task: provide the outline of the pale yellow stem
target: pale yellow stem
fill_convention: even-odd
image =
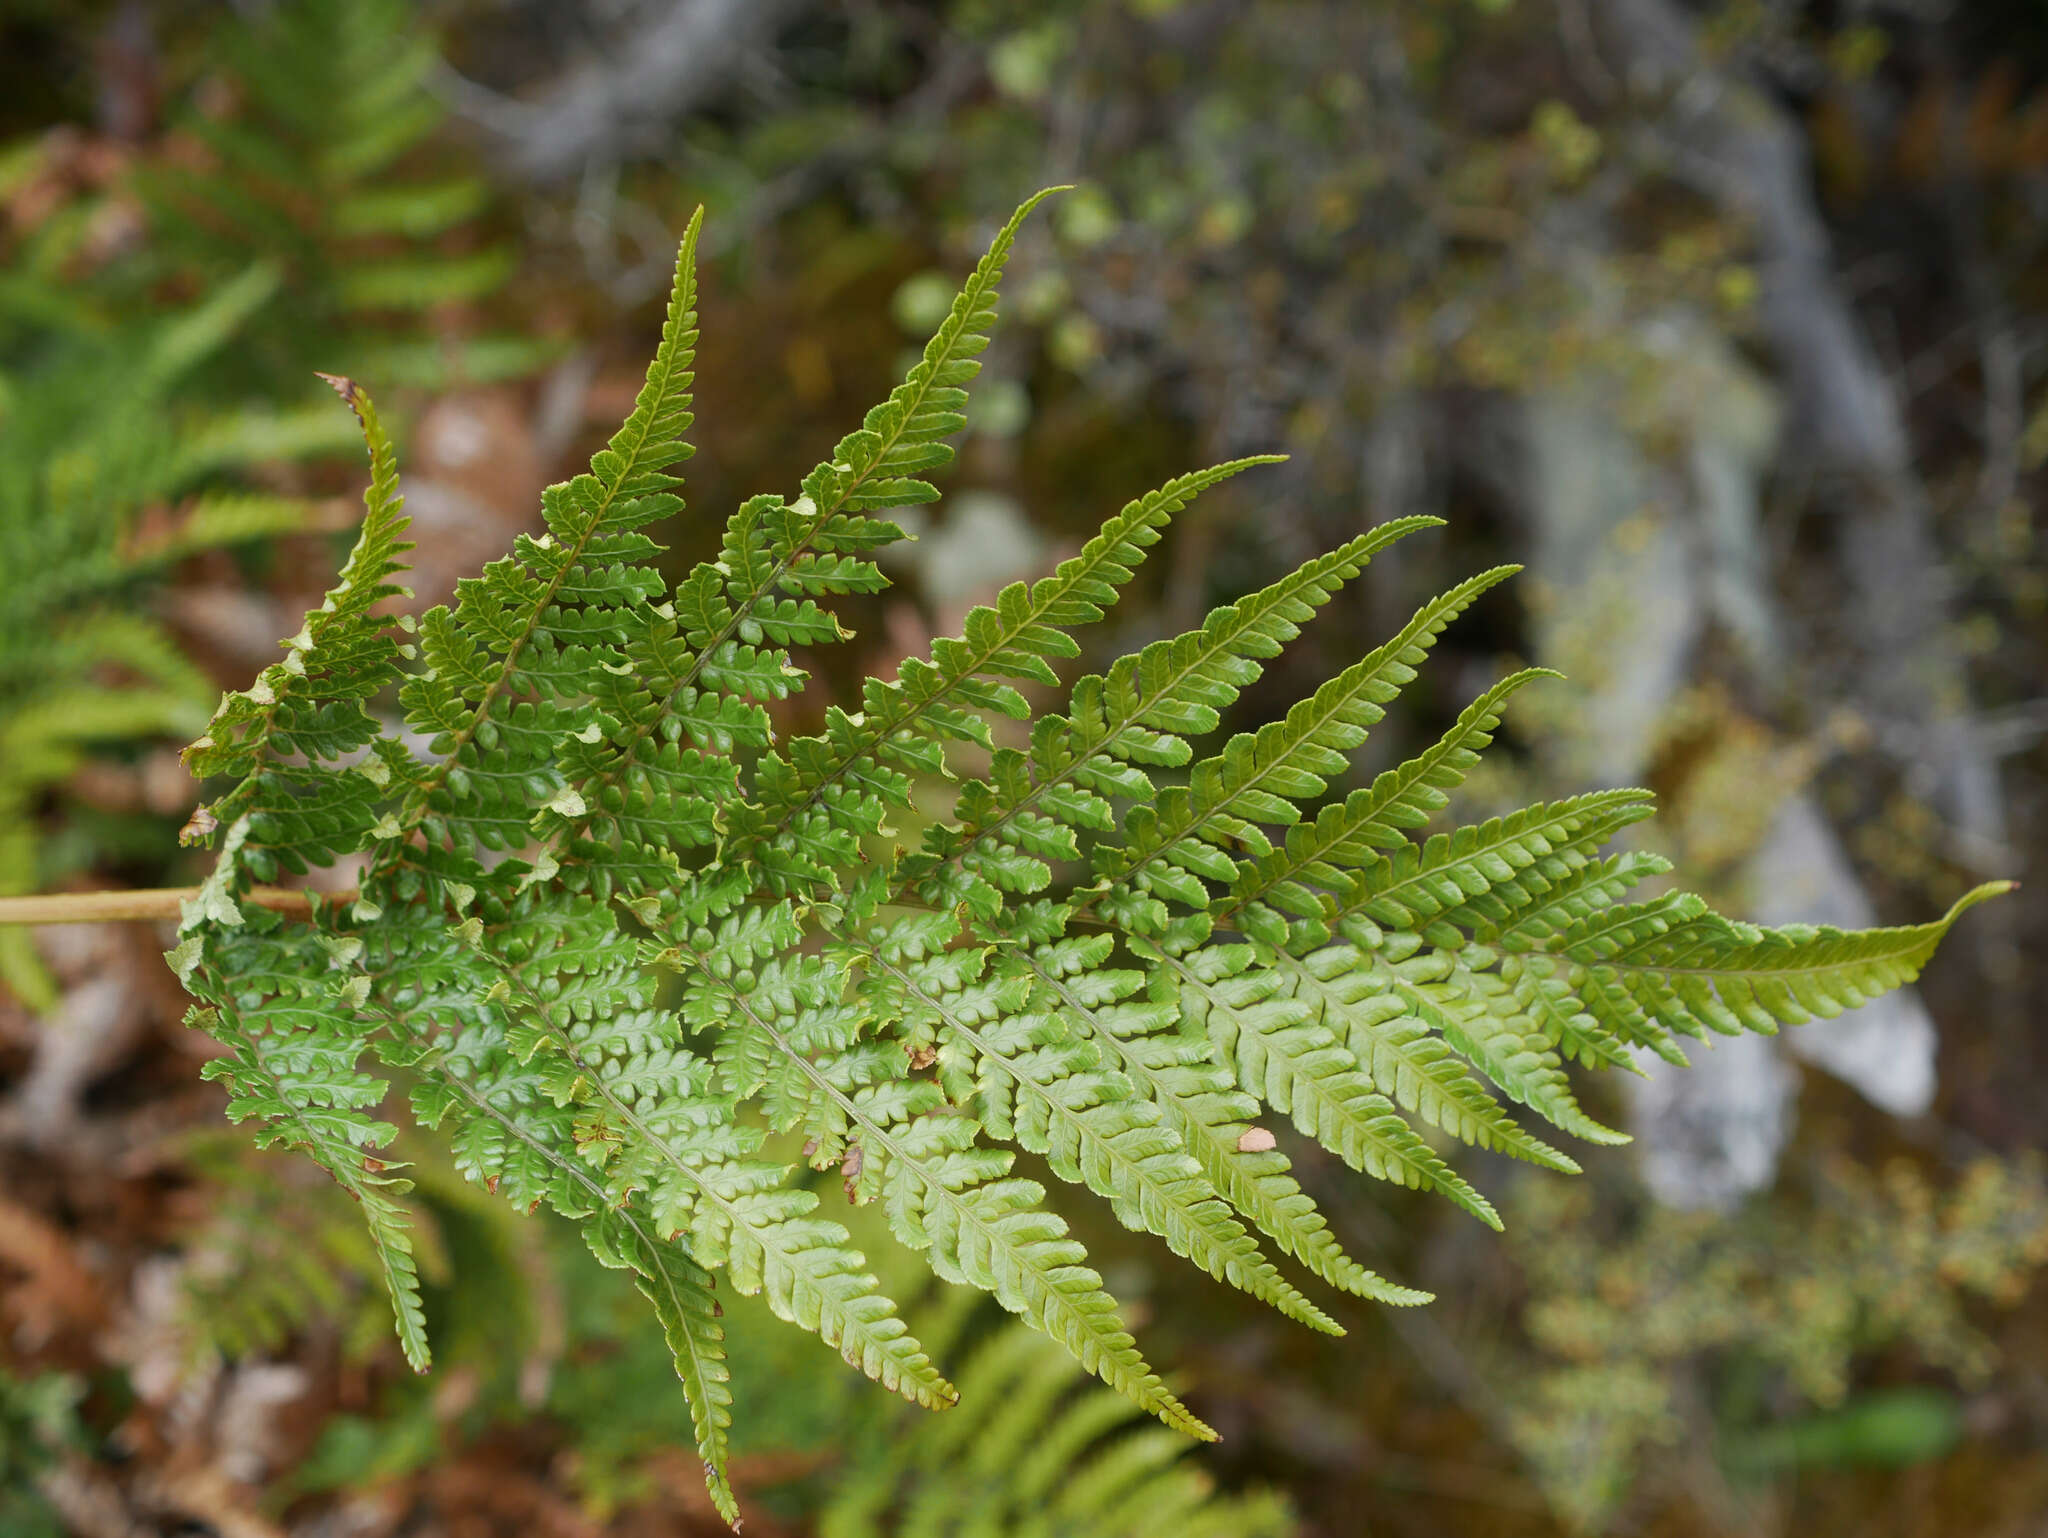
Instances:
[[[0,897],[0,925],[31,925],[100,922],[175,920],[180,917],[180,904],[198,894],[198,887],[103,891]],[[242,894],[239,900],[298,918],[311,915],[311,892],[259,887]],[[333,901],[344,903],[354,900],[353,890],[330,895]]]

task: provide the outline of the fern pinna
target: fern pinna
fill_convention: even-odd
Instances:
[[[891,1389],[933,1408],[956,1395],[802,1172],[831,1167],[939,1277],[986,1291],[1169,1426],[1211,1436],[1145,1361],[1084,1251],[1014,1159],[1022,1148],[1200,1267],[1317,1330],[1340,1328],[1277,1264],[1276,1251],[1335,1289],[1397,1305],[1427,1301],[1346,1255],[1259,1118],[1272,1111],[1364,1173],[1441,1193],[1497,1227],[1495,1211],[1416,1125],[1566,1171],[1577,1166],[1504,1104],[1593,1142],[1621,1141],[1580,1109],[1563,1062],[1627,1066],[1638,1047],[1682,1061],[1679,1040],[1828,1016],[1912,979],[1973,893],[1936,924],[1865,932],[1745,926],[1680,893],[1626,900],[1663,862],[1606,846],[1651,809],[1646,792],[1610,789],[1419,839],[1489,740],[1523,672],[1487,691],[1431,749],[1338,800],[1329,788],[1448,624],[1507,569],[1468,580],[1274,723],[1195,756],[1235,698],[1374,553],[1436,520],[1390,522],[1068,688],[1064,714],[1039,709],[1079,626],[1102,618],[1179,509],[1260,458],[1188,474],[1129,504],[1049,577],[1013,585],[812,735],[778,743],[766,707],[804,684],[790,653],[847,636],[823,600],[884,585],[873,554],[902,533],[879,514],[938,495],[920,476],[949,460],[1017,228],[1043,192],[1004,226],[907,378],[789,496],[755,496],[730,517],[720,556],[666,589],[647,527],[677,514],[691,402],[697,224],[683,242],[662,340],[633,413],[585,474],[545,494],[546,529],[463,585],[453,607],[387,620],[406,545],[392,449],[362,388],[337,379],[371,445],[367,521],[339,585],[249,691],[227,697],[190,765],[230,783],[196,822],[221,851],[171,957],[226,1052],[209,1067],[231,1090],[230,1113],[317,1160],[362,1203],[413,1364],[428,1360],[399,1174],[376,1155],[394,1131],[367,1056],[404,1076],[414,1118],[447,1132],[464,1173],[525,1209],[546,1204],[580,1223],[601,1260],[631,1272],[663,1320],[720,1509],[730,1400],[713,1279],[721,1272]],[[359,894],[288,923],[246,893],[351,855],[365,862]],[[902,848],[888,824],[965,751],[983,772],[957,782],[953,814]],[[394,687],[419,753],[372,708]]]

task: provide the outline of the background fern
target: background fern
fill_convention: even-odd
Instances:
[[[74,1375],[52,1372],[22,1379],[0,1368],[0,1517],[9,1533],[25,1538],[61,1538],[65,1530],[60,1517],[37,1487],[55,1464],[86,1441],[77,1408],[84,1386]]]
[[[360,373],[386,386],[428,389],[514,377],[531,371],[551,349],[529,339],[476,334],[474,309],[503,285],[515,266],[512,252],[480,229],[490,199],[487,185],[474,175],[442,174],[427,144],[445,115],[427,85],[439,54],[417,8],[398,0],[298,0],[253,9],[207,35],[201,89],[176,119],[190,152],[145,162],[137,178],[154,235],[143,262],[158,278],[209,289],[255,260],[274,264],[282,278],[272,317],[251,348],[224,362],[235,379],[295,395],[315,368]],[[464,310],[472,314],[467,336],[447,323]]]
[[[1247,461],[1176,481],[1114,517],[1097,540],[1036,585],[1016,584],[815,734],[777,742],[768,708],[803,683],[790,647],[825,647],[846,633],[821,600],[882,585],[872,554],[900,532],[877,514],[938,496],[920,476],[949,460],[1016,233],[1036,198],[1006,224],[902,384],[788,496],[754,496],[731,516],[721,555],[665,587],[645,528],[675,513],[692,403],[696,224],[684,241],[662,341],[632,414],[585,474],[546,493],[545,528],[392,638],[378,607],[398,595],[405,527],[392,448],[359,384],[334,381],[361,419],[373,460],[364,533],[335,590],[249,691],[227,697],[189,762],[229,783],[195,827],[220,829],[220,856],[171,957],[227,1054],[208,1065],[263,1140],[307,1152],[361,1203],[413,1364],[428,1356],[413,1236],[367,1051],[412,1080],[414,1115],[450,1133],[463,1173],[520,1206],[552,1205],[653,1302],[687,1388],[714,1502],[730,1518],[728,1389],[715,1272],[919,1405],[945,1407],[958,1395],[798,1168],[829,1165],[940,1278],[988,1292],[1135,1404],[1195,1436],[1213,1435],[1148,1364],[1042,1185],[1015,1172],[1021,1149],[1199,1266],[1318,1329],[1340,1329],[1265,1256],[1255,1229],[1340,1288],[1395,1304],[1422,1300],[1346,1257],[1292,1176],[1261,1105],[1365,1174],[1438,1191],[1498,1227],[1493,1207],[1415,1123],[1565,1171],[1574,1160],[1528,1130],[1509,1102],[1580,1138],[1620,1141],[1579,1107],[1562,1056],[1595,1062],[1834,1013],[1912,978],[1980,887],[1937,922],[1896,930],[1760,929],[1720,917],[1683,892],[1623,900],[1662,866],[1605,847],[1650,808],[1644,792],[1590,796],[1418,841],[1490,739],[1521,672],[1481,695],[1434,748],[1337,801],[1330,785],[1449,621],[1497,572],[1449,594],[1275,725],[1197,756],[1229,705],[1378,552],[1436,520],[1388,523],[1068,688],[1064,713],[1044,708],[1074,627],[1102,614],[1176,509]],[[244,900],[247,888],[364,854],[362,889],[296,927]],[[960,775],[953,814],[904,851],[889,836],[918,784]],[[393,685],[422,753],[365,709]],[[1057,870],[1093,872],[1055,898]]]
[[[92,306],[49,296],[71,323],[55,328],[41,305],[39,323],[13,327],[0,354],[0,892],[36,891],[56,876],[41,856],[40,798],[70,776],[88,752],[154,738],[187,738],[205,719],[213,688],[140,596],[172,565],[195,552],[298,528],[309,512],[304,499],[248,489],[235,474],[252,464],[337,446],[331,423],[274,411],[235,411],[184,398],[192,374],[235,342],[275,290],[276,273],[257,266],[231,280],[201,306],[150,324],[108,325]],[[24,930],[0,927],[0,980],[39,1008],[50,1002],[50,984]],[[33,290],[26,282],[14,290],[18,302]]]
[[[1005,1319],[973,1291],[931,1285],[914,1258],[889,1246],[881,1214],[869,1208],[851,1219],[901,1289],[922,1335],[964,1361],[960,1412],[934,1417],[907,1406],[876,1416],[864,1381],[804,1338],[782,1328],[758,1300],[737,1299],[722,1320],[749,1404],[735,1437],[735,1461],[764,1515],[839,1538],[981,1531],[997,1538],[1047,1533],[1106,1538],[1172,1530],[1281,1536],[1296,1531],[1287,1503],[1269,1492],[1226,1493],[1193,1464],[1187,1440],[1152,1425],[1126,1400],[1089,1382],[1069,1356],[1039,1334]],[[480,1383],[474,1409],[456,1419],[455,1435],[469,1439],[541,1418],[572,1430],[577,1490],[599,1522],[646,1496],[653,1470],[689,1412],[662,1333],[631,1288],[598,1272],[571,1224],[528,1219],[461,1182],[426,1142],[413,1141],[424,1235],[432,1235],[430,1289],[443,1359]],[[382,1289],[352,1204],[338,1187],[308,1188],[278,1156],[256,1155],[227,1133],[194,1140],[193,1159],[222,1195],[186,1240],[178,1271],[187,1295],[176,1321],[186,1349],[216,1366],[263,1359],[291,1334],[335,1345],[350,1363],[366,1363],[365,1315]],[[443,1430],[429,1385],[393,1382],[372,1414],[337,1416],[289,1487],[303,1495],[403,1478],[433,1457]]]
[[[916,1316],[928,1341],[960,1358],[961,1407],[949,1415],[931,1418],[906,1409],[889,1418],[847,1417],[859,1429],[846,1442],[817,1521],[821,1538],[896,1538],[972,1532],[1005,1538],[1057,1533],[1097,1538],[1184,1534],[1205,1538],[1285,1538],[1295,1527],[1284,1501],[1265,1493],[1220,1495],[1209,1477],[1189,1463],[1187,1441],[1158,1426],[1142,1426],[1140,1413],[1123,1397],[1086,1381],[1070,1358],[1042,1335],[1012,1321],[967,1342],[959,1338],[974,1321],[973,1294],[950,1288]]]

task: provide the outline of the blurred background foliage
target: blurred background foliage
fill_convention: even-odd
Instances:
[[[1360,754],[1360,777],[1427,740],[1509,659],[1560,666],[1571,681],[1521,697],[1504,765],[1467,787],[1474,813],[1593,783],[1648,782],[1666,802],[1654,836],[1710,894],[1768,921],[1918,919],[1984,875],[2026,875],[2048,840],[2048,284],[2048,14],[2036,0],[172,0],[0,0],[0,893],[194,880],[174,833],[196,800],[174,750],[318,600],[355,516],[352,432],[310,371],[359,376],[400,422],[425,604],[502,548],[629,402],[688,210],[708,205],[693,512],[670,536],[678,566],[708,552],[726,508],[813,460],[885,388],[995,220],[1037,185],[1077,183],[1026,235],[957,473],[830,667],[886,671],[1004,581],[1045,569],[1126,498],[1191,463],[1280,448],[1292,457],[1183,524],[1100,651],[1171,633],[1370,521],[1430,511],[1449,526],[1383,560],[1227,723],[1242,730],[1382,638],[1418,594],[1497,560],[1526,563],[1445,641],[1454,660]],[[1096,1212],[1070,1212],[1224,1444],[1195,1455],[1087,1389],[1025,1335],[945,1295],[922,1299],[922,1334],[947,1341],[969,1404],[922,1419],[860,1396],[832,1356],[728,1299],[748,1443],[737,1473],[757,1534],[2029,1534],[2048,1500],[2048,1189],[2042,1172],[2048,900],[2036,882],[1949,945],[1914,996],[1832,1027],[1726,1044],[1682,1077],[1654,1071],[1611,1108],[1639,1137],[1577,1181],[1492,1170],[1510,1240],[1289,1152],[1346,1241],[1441,1294],[1419,1313],[1353,1310],[1342,1342],[1283,1331],[1203,1282],[1155,1286],[1152,1257]],[[415,1381],[395,1358],[342,1193],[225,1138],[154,934],[107,927],[0,933],[0,1531],[324,1535],[711,1532],[677,1387],[622,1278],[504,1218],[420,1142],[412,1159],[443,1368]]]

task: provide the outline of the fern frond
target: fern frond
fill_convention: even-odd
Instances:
[[[374,825],[374,807],[393,775],[409,773],[409,754],[382,736],[366,702],[399,677],[400,649],[370,611],[379,603],[411,594],[390,579],[405,569],[406,529],[394,451],[367,393],[352,380],[330,377],[329,382],[358,416],[372,460],[364,523],[336,586],[288,642],[286,659],[265,669],[251,689],[225,696],[205,734],[186,749],[185,763],[197,777],[236,776],[240,783],[208,807],[196,827],[245,825],[239,861],[255,881],[273,880],[282,872],[298,874],[360,848]],[[339,761],[375,743],[375,751],[342,776],[323,774],[318,766]]]
[[[1073,1364],[1044,1339],[1012,1325],[983,1339],[962,1368],[963,1406],[945,1417],[877,1428],[871,1440],[856,1442],[819,1522],[824,1538],[894,1538],[972,1532],[991,1538],[1026,1538],[1051,1531],[1086,1538],[1285,1538],[1293,1527],[1283,1502],[1266,1494],[1221,1495],[1206,1476],[1185,1461],[1186,1443],[1168,1433],[1133,1431],[1134,1408],[1115,1393],[1078,1387]]]
[[[1218,1194],[1237,1212],[1326,1282],[1352,1294],[1395,1305],[1415,1305],[1429,1301],[1430,1295],[1389,1282],[1353,1260],[1338,1244],[1321,1212],[1289,1173],[1290,1163],[1265,1130],[1254,1128],[1260,1102],[1239,1088],[1235,1075],[1217,1059],[1207,1037],[1182,1031],[1179,989],[1163,954],[1146,940],[1132,940],[1137,955],[1154,963],[1147,975],[1147,996],[1170,1012],[1173,1028],[1163,1026],[1150,1032],[1103,1028],[1092,1013],[1083,1014],[1097,1042],[1112,1053],[1129,1080],[1162,1111],[1164,1118]]]
[[[137,179],[151,223],[155,259],[183,280],[206,282],[240,269],[258,254],[280,266],[279,320],[248,353],[221,361],[243,375],[256,372],[273,390],[298,386],[309,367],[341,368],[388,385],[435,387],[525,374],[548,356],[547,346],[507,337],[464,341],[441,334],[417,341],[420,313],[439,305],[483,299],[502,284],[514,266],[511,250],[496,246],[451,251],[443,237],[475,222],[489,200],[484,181],[437,172],[423,144],[445,117],[429,86],[438,53],[417,9],[398,0],[299,0],[242,16],[209,33],[205,74],[230,85],[233,108],[179,111],[179,126],[203,154],[158,158],[141,166]]]
[[[1054,1172],[1105,1197],[1125,1226],[1162,1237],[1172,1249],[1214,1275],[1314,1329],[1341,1335],[1342,1329],[1281,1276],[1236,1218],[1150,1094],[1141,1094],[1117,1061],[1123,1054],[1101,1051],[1100,1040],[1160,1033],[1178,1021],[1171,1001],[1131,1000],[1145,986],[1143,973],[1102,967],[1112,947],[1109,936],[1088,936],[1018,952],[1019,976],[1032,985],[1025,1007],[992,1031],[954,1030],[951,1043],[972,1054],[985,1097],[1007,1106],[1002,1131],[1031,1151],[1045,1154]],[[1102,1066],[1079,1068],[1092,1057]]]
[[[710,1064],[666,1044],[671,1034],[658,1017],[628,1013],[580,1024],[564,1018],[576,1008],[558,989],[544,996],[517,967],[498,965],[498,980],[518,1022],[508,1039],[519,1057],[554,1057],[572,1076],[553,1092],[586,1102],[575,1133],[578,1149],[606,1165],[608,1199],[616,1206],[642,1191],[659,1229],[670,1235],[687,1234],[691,1251],[704,1265],[728,1267],[740,1292],[763,1292],[776,1315],[818,1334],[869,1377],[931,1408],[951,1404],[955,1394],[895,1312],[841,1225],[812,1216],[819,1204],[815,1192],[789,1186],[783,1165],[752,1156],[757,1137],[731,1124],[731,1099],[709,1092]],[[598,996],[615,998],[632,985],[615,976]]]
[[[1646,791],[1620,788],[1527,808],[1506,817],[1434,835],[1421,845],[1404,840],[1397,848],[1348,873],[1330,869],[1325,876],[1335,898],[1334,928],[1363,920],[1383,931],[1423,933],[1438,920],[1479,929],[1559,889],[1561,883],[1598,861],[1598,851],[1624,828],[1651,815],[1654,809]],[[1217,914],[1218,922],[1228,922],[1229,909]]]
[[[405,526],[393,452],[368,396],[349,380],[330,381],[356,413],[369,448],[372,470],[362,531],[334,590],[250,690],[225,697],[207,733],[186,751],[195,774],[238,774],[240,782],[193,820],[194,839],[223,822],[226,830],[214,873],[186,908],[178,945],[167,957],[187,987],[209,1007],[198,1016],[230,1050],[206,1068],[231,1086],[230,1116],[264,1121],[262,1140],[303,1149],[359,1201],[371,1229],[407,1358],[420,1371],[429,1362],[423,1314],[404,1212],[393,1196],[404,1189],[368,1151],[387,1143],[397,1129],[366,1114],[383,1099],[386,1084],[358,1071],[366,1038],[350,1018],[367,998],[360,940],[281,932],[273,915],[244,913],[237,900],[248,885],[286,870],[298,873],[360,847],[376,827],[376,795],[408,761],[402,747],[383,739],[364,702],[396,678],[399,653],[370,608],[405,591],[388,580],[403,568]],[[324,768],[374,742],[375,751],[348,770]]]
[[[603,1264],[632,1271],[639,1291],[648,1299],[659,1319],[690,1406],[698,1448],[715,1508],[728,1523],[739,1524],[739,1510],[727,1473],[731,1399],[723,1331],[710,1275],[674,1246],[661,1244],[626,1213],[607,1211],[592,1218],[583,1229],[591,1250]]]
[[[1309,1007],[1312,1019],[1345,1045],[1368,1081],[1407,1110],[1465,1142],[1499,1150],[1569,1174],[1579,1171],[1575,1161],[1525,1132],[1464,1066],[1450,1038],[1453,1027],[1445,1009],[1395,968],[1350,946],[1332,946],[1304,958],[1287,956],[1275,960],[1289,995]]]
[[[859,430],[840,441],[832,456],[803,479],[802,491],[824,518],[936,500],[936,489],[915,476],[951,460],[951,450],[941,441],[964,428],[965,386],[979,373],[978,355],[988,347],[998,284],[1023,221],[1047,198],[1070,188],[1058,186],[1041,190],[1025,201],[1000,229],[925,348],[923,356],[885,402],[870,411]]]
[[[1443,979],[1410,984],[1436,1004],[1444,1017],[1444,1036],[1518,1103],[1528,1106],[1559,1128],[1592,1143],[1617,1147],[1631,1138],[1591,1119],[1578,1104],[1557,1053],[1552,1050],[1542,1030],[1529,1028],[1509,985],[1493,973],[1479,968],[1485,956],[1475,949],[1462,956],[1443,956]]]
[[[1036,1183],[1007,1177],[1012,1155],[974,1147],[977,1121],[941,1112],[935,1088],[910,1093],[920,1113],[889,1150],[900,1177],[887,1190],[892,1227],[911,1248],[930,1249],[938,1275],[991,1291],[1004,1306],[1061,1343],[1106,1383],[1171,1424],[1208,1440],[1215,1435],[1180,1404],[1145,1361],[1117,1319],[1115,1303],[1060,1220],[1039,1208],[1044,1193]],[[1009,1024],[1021,999],[1012,978],[986,977],[969,952],[929,950],[930,929],[911,924],[867,938],[858,949],[866,968],[863,993],[880,1015],[896,1020],[912,1044],[940,1043],[935,1050],[959,1075],[962,1050],[988,1054],[991,1034]],[[1020,1092],[1033,1099],[1032,1113],[1048,1119],[1059,1111],[1021,1061],[992,1086],[999,1113],[1009,1118],[1010,1097]],[[926,1168],[906,1161],[905,1154],[932,1159]]]
[[[364,533],[339,586],[252,690],[227,699],[192,762],[238,779],[210,805],[226,836],[171,957],[229,1052],[215,1068],[266,1139],[303,1147],[365,1204],[410,1355],[425,1353],[398,1185],[372,1154],[390,1135],[365,1050],[410,1075],[414,1118],[446,1132],[459,1171],[520,1207],[554,1206],[652,1300],[688,1395],[714,1501],[734,1513],[724,1470],[730,1399],[712,1278],[717,1271],[917,1405],[949,1406],[956,1395],[800,1167],[836,1168],[850,1202],[876,1201],[892,1235],[934,1275],[988,1293],[1129,1402],[1184,1433],[1213,1436],[1152,1369],[1042,1186],[1014,1173],[1020,1150],[1107,1200],[1120,1222],[1315,1329],[1338,1328],[1264,1253],[1260,1233],[1337,1288],[1393,1304],[1424,1302],[1346,1256],[1258,1117],[1263,1104],[1363,1174],[1442,1195],[1498,1228],[1498,1214],[1418,1127],[1569,1172],[1576,1163],[1522,1125],[1517,1105],[1595,1144],[1621,1141],[1581,1108],[1565,1063],[1633,1067],[1632,1050],[1838,1012],[1912,979],[1979,888],[1936,924],[1863,933],[1740,925],[1685,894],[1625,901],[1664,861],[1607,845],[1650,811],[1646,792],[1605,790],[1430,834],[1533,669],[1488,689],[1433,746],[1338,797],[1353,755],[1452,620],[1509,571],[1485,572],[1423,607],[1395,636],[1275,722],[1196,755],[1241,693],[1376,551],[1435,520],[1394,521],[1072,685],[1063,710],[1038,713],[1024,748],[998,744],[995,720],[1030,717],[1021,684],[1055,690],[1071,627],[1102,618],[1179,506],[1259,459],[1214,466],[1132,502],[1048,578],[1014,585],[813,735],[775,751],[766,706],[803,684],[786,649],[844,637],[829,600],[882,584],[869,555],[899,532],[876,512],[936,495],[918,476],[945,461],[1025,206],[1002,230],[910,375],[789,499],[756,496],[732,513],[720,552],[663,595],[646,526],[681,507],[671,467],[688,455],[697,222],[682,246],[660,346],[632,415],[586,474],[546,493],[547,526],[419,621],[417,651],[384,633],[404,528],[388,441],[353,387],[373,456]],[[1116,1414],[1095,1409],[1030,1453],[1023,1481],[1050,1520],[1186,1538],[1217,1513],[1148,1432],[1067,1467]],[[297,930],[241,901],[254,879],[366,854],[360,899]],[[883,844],[896,810],[922,814],[958,743],[989,754],[913,852]],[[1044,1415],[1052,1389],[1036,1383],[972,1426],[1007,1443]],[[397,679],[410,725],[432,738],[423,764],[365,706]],[[1032,1348],[1005,1341],[984,1376],[1020,1371]],[[1087,858],[1089,884],[1060,897],[1054,869]],[[916,1521],[951,1521],[936,1495],[902,1506]],[[903,1504],[880,1482],[863,1511]]]
[[[655,1235],[647,1218],[630,1205],[611,1206],[606,1188],[579,1154],[572,1111],[552,1104],[541,1077],[481,1042],[490,1033],[473,1028],[445,1046],[421,1040],[406,1014],[382,1010],[392,1035],[379,1045],[386,1059],[418,1075],[412,1098],[415,1117],[427,1128],[448,1127],[459,1173],[526,1212],[544,1203],[578,1222],[587,1244],[604,1265],[632,1270],[636,1286],[655,1309],[688,1402],[708,1488],[716,1508],[730,1523],[739,1520],[728,1474],[731,1396],[713,1278],[684,1249]],[[474,989],[441,1003],[479,1019]],[[458,941],[442,956],[459,959],[469,949]],[[422,999],[415,1008],[432,1014],[434,1006]]]
[[[953,452],[942,440],[965,426],[966,387],[979,372],[1003,270],[1023,220],[1055,187],[1032,197],[1006,222],[907,376],[805,479],[793,504],[771,495],[748,499],[728,523],[721,563],[696,567],[631,652],[638,685],[601,690],[625,729],[595,755],[577,755],[573,805],[601,814],[613,804],[642,814],[641,826],[597,826],[597,842],[578,845],[569,832],[570,853],[595,864],[599,886],[637,892],[659,877],[661,848],[709,841],[712,812],[727,817],[737,858],[766,855],[777,892],[795,892],[851,854],[853,834],[835,823],[880,827],[879,799],[861,783],[834,798],[838,814],[805,826],[770,853],[759,849],[777,814],[734,799],[735,783],[704,754],[770,746],[763,701],[786,696],[802,677],[780,648],[801,640],[843,639],[844,629],[815,603],[816,596],[878,589],[887,581],[865,555],[903,533],[869,511],[935,500],[938,491],[915,475],[949,462]],[[771,804],[800,797],[787,760],[769,752],[756,768],[756,788]],[[669,733],[671,764],[649,765],[656,729]],[[675,751],[673,741],[686,730],[698,746],[694,753]],[[837,788],[839,777],[830,776],[809,789]]]

